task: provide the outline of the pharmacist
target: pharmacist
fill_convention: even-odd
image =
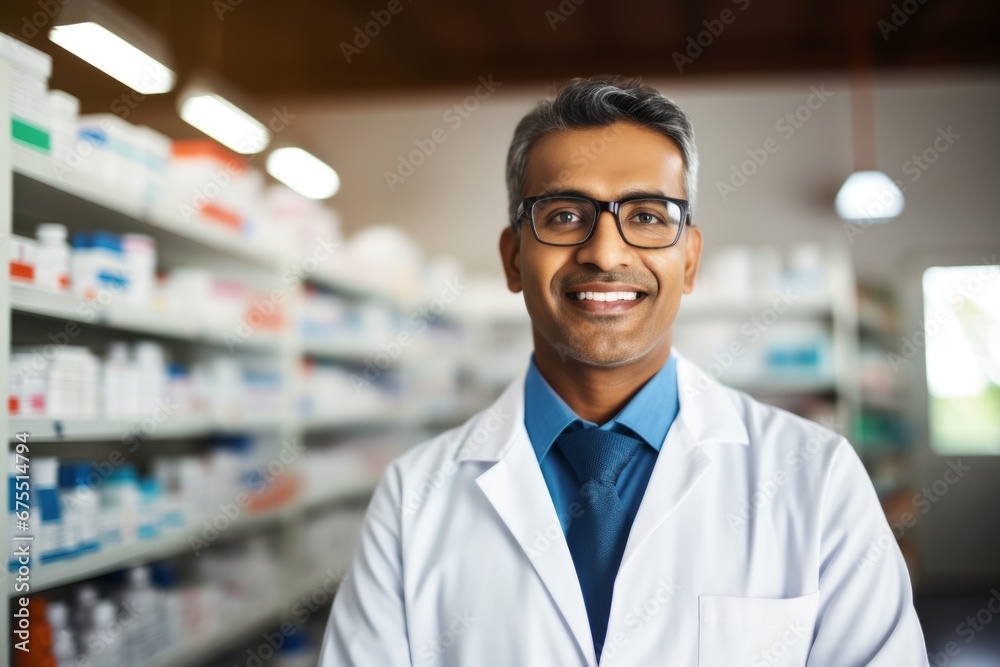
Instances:
[[[697,157],[690,121],[674,103],[634,80],[604,78],[571,81],[552,101],[541,102],[517,127],[506,164],[511,224],[501,235],[500,252],[509,289],[522,293],[533,325],[534,352],[523,371],[492,406],[455,428],[409,451],[389,466],[370,502],[353,564],[333,604],[322,648],[321,667],[429,665],[518,667],[588,665],[907,667],[928,664],[907,571],[866,472],[849,442],[835,433],[720,384],[671,346],[672,326],[683,295],[692,291],[702,248],[702,232],[692,223]]]

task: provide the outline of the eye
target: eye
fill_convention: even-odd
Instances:
[[[570,211],[560,211],[555,214],[553,222],[560,224],[571,224],[580,218],[577,214]]]
[[[633,215],[631,219],[638,224],[643,225],[651,225],[662,224],[663,220],[654,213],[646,211],[638,211]]]
[[[534,220],[541,226],[560,231],[574,230],[585,227],[592,220],[593,212],[588,210],[593,207],[588,201],[575,198],[554,197],[536,201],[534,205]]]

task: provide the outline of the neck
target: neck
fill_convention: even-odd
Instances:
[[[588,364],[566,356],[562,357],[535,332],[535,361],[541,375],[576,414],[583,419],[601,425],[613,418],[664,365],[669,358],[671,347],[669,339],[639,358],[619,366],[610,367]]]

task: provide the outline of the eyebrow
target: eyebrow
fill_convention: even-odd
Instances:
[[[658,190],[647,190],[640,188],[630,188],[621,192],[615,199],[622,200],[631,198],[650,197],[668,197],[664,193]],[[548,188],[539,196],[579,196],[584,197],[597,198],[585,192],[575,189]]]

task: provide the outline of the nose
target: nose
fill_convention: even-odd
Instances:
[[[578,247],[576,255],[577,261],[582,264],[592,264],[603,271],[609,271],[620,266],[627,266],[631,263],[633,255],[632,249],[624,240],[620,233],[613,215],[610,211],[602,211],[599,216],[590,239],[584,244]]]

